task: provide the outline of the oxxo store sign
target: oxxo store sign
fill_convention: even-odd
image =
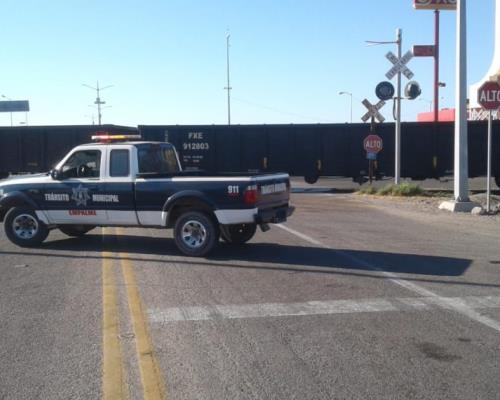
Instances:
[[[420,10],[424,9],[425,10],[456,10],[457,6],[457,0],[414,0],[413,5],[415,9]]]

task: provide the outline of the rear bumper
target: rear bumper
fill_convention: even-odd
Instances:
[[[293,214],[295,207],[291,206],[283,206],[274,208],[260,209],[255,208],[249,209],[219,210],[214,212],[219,223],[223,225],[243,224],[258,223],[256,224],[276,223],[285,222],[288,217]]]
[[[272,208],[274,209],[259,210],[255,217],[255,221],[257,224],[274,223],[281,223],[286,221],[288,217],[292,215],[296,208],[292,206],[284,206],[286,207]]]

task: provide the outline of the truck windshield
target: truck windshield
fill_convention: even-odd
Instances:
[[[179,168],[175,152],[172,147],[163,145],[151,144],[152,145],[140,146],[138,149],[138,153],[139,173],[150,173],[171,174],[179,172]]]

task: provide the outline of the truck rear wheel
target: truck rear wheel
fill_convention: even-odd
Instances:
[[[180,251],[186,255],[196,257],[203,256],[209,253],[214,247],[218,241],[220,233],[218,227],[212,219],[205,213],[194,211],[188,211],[179,216],[175,223],[174,232],[174,238],[176,245]]]
[[[68,236],[73,237],[80,237],[84,235],[91,230],[95,228],[95,226],[81,225],[59,225],[58,228],[59,230]]]
[[[38,218],[33,210],[19,207],[14,207],[7,212],[4,222],[4,228],[6,235],[11,242],[22,247],[31,247],[39,245],[45,240],[48,235],[49,231],[46,225],[41,221]]]
[[[235,244],[243,244],[250,240],[254,236],[256,232],[256,224],[236,224],[234,225],[221,225],[221,235],[222,239],[228,243]]]

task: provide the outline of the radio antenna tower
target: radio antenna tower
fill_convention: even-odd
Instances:
[[[106,102],[101,100],[100,97],[100,91],[104,90],[108,88],[113,87],[113,85],[109,85],[104,87],[99,88],[99,84],[98,80],[97,83],[96,88],[86,84],[81,85],[96,91],[96,99],[94,103],[95,104],[97,105],[98,111],[98,123],[99,127],[101,125],[102,117],[101,105],[107,104],[106,103]]]

